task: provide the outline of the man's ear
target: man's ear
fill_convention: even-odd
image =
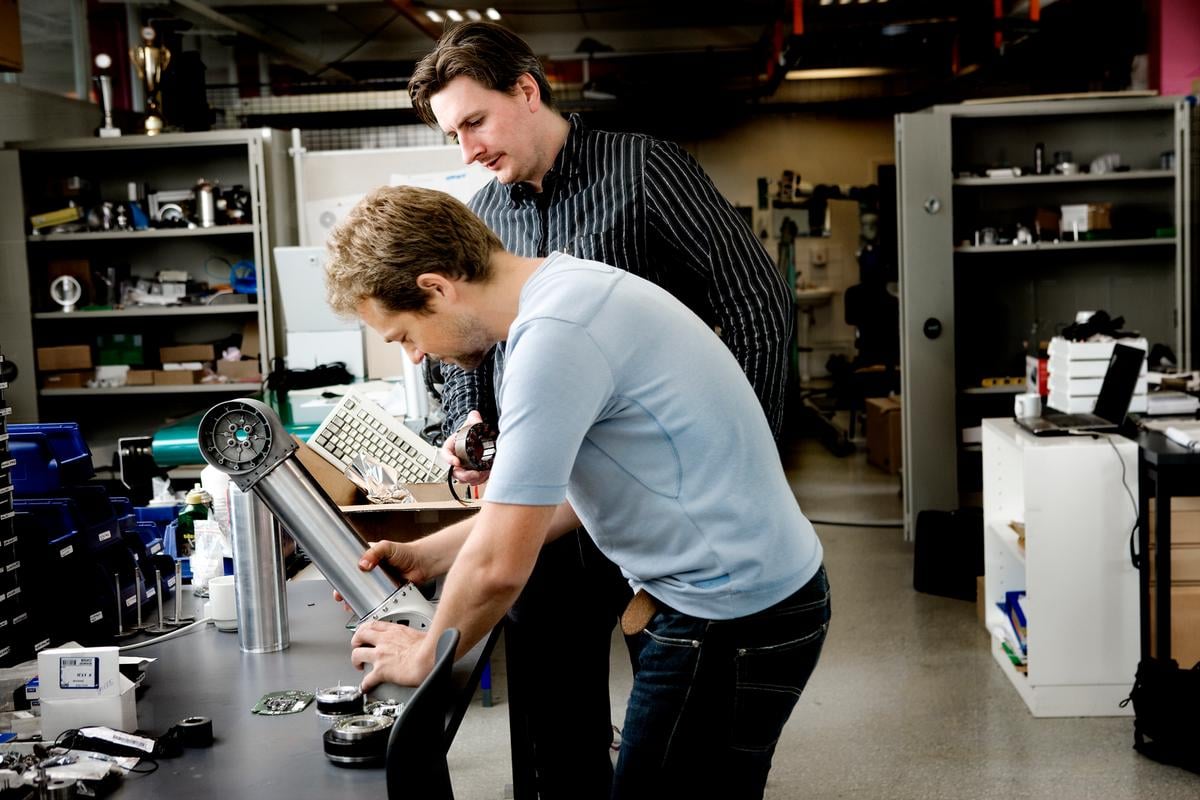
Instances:
[[[516,80],[516,89],[524,99],[530,111],[535,113],[542,105],[542,99],[540,96],[540,88],[537,82],[530,73],[524,73]]]
[[[429,296],[429,302],[446,301],[453,302],[457,297],[457,288],[454,281],[439,273],[423,273],[416,278],[416,285]]]

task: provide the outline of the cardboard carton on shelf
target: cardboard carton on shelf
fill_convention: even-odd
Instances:
[[[126,376],[126,386],[140,386],[153,385],[155,382],[155,370],[140,370],[130,369]]]
[[[67,371],[43,374],[41,385],[43,389],[61,389],[84,388],[93,375],[90,371]]]
[[[189,385],[198,383],[204,374],[203,370],[157,370],[153,371],[153,385]]]
[[[230,361],[222,359],[216,362],[217,374],[228,378],[233,382],[253,382],[261,379],[261,373],[257,359],[238,361]]]
[[[203,361],[214,361],[215,355],[214,347],[210,344],[202,344],[198,345],[184,345],[164,346],[159,348],[160,361],[163,363]]]
[[[301,442],[297,456],[304,465],[346,517],[350,525],[367,541],[387,540],[413,541],[476,513],[480,505],[479,501],[467,501],[466,507],[453,499],[446,483],[429,483],[407,484],[407,488],[412,492],[415,502],[394,504],[370,504],[355,485],[342,475],[340,471]]]
[[[85,344],[66,345],[37,348],[37,366],[39,370],[49,372],[56,371],[89,369],[93,367],[93,363],[90,346]]]

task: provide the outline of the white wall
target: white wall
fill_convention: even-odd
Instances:
[[[679,143],[693,154],[713,179],[718,189],[735,205],[757,207],[757,177],[766,177],[774,184],[786,168],[799,173],[803,180],[815,183],[861,185],[873,184],[877,165],[894,162],[892,119],[841,119],[813,114],[777,114],[756,117],[715,138]],[[857,248],[859,231],[857,202],[833,201],[832,206],[831,238],[797,239],[795,259],[803,284],[829,286],[838,291],[830,304],[815,310],[813,327],[809,330],[809,343],[815,348],[809,359],[812,375],[824,374],[824,363],[831,352],[853,353],[853,329],[843,322],[842,290],[858,282]],[[772,238],[763,243],[773,259],[776,255],[777,243],[771,212],[755,211],[755,232],[767,228]],[[828,263],[823,267],[810,266],[810,250],[814,247],[827,247]]]

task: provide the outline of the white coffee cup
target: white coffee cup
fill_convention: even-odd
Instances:
[[[237,631],[236,599],[234,581],[234,575],[213,577],[208,584],[209,597],[208,608],[208,613],[218,630],[229,631]]]
[[[1029,418],[1041,416],[1042,411],[1042,406],[1041,395],[1037,393],[1023,393],[1015,396],[1014,405],[1014,413],[1017,418]]]

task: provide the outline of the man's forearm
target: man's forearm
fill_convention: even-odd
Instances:
[[[428,667],[432,667],[437,639],[446,628],[456,627],[461,634],[458,656],[470,650],[503,616],[516,599],[528,578],[557,510],[554,506],[517,506],[501,504],[485,504],[459,550],[449,570],[431,629],[423,644],[419,660]],[[446,544],[451,542],[455,533],[446,537]]]

